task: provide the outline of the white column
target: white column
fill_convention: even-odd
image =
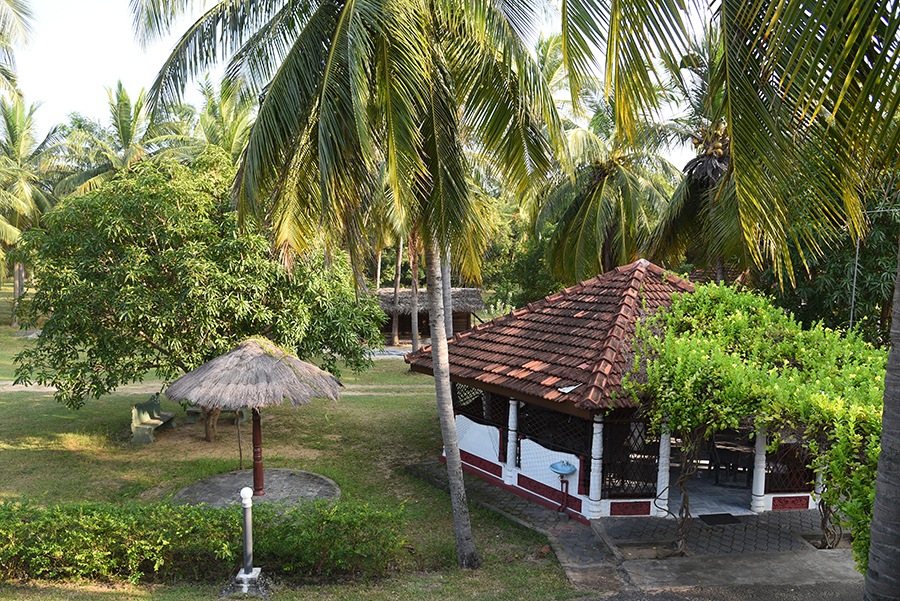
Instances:
[[[506,464],[503,471],[503,482],[510,485],[515,484],[516,462],[518,417],[518,410],[519,402],[515,399],[509,399],[509,406],[507,442]]]
[[[655,510],[655,515],[659,517],[664,517],[668,515],[668,503],[670,472],[671,434],[666,424],[661,429],[660,437],[657,488],[657,496],[654,504]]]
[[[764,425],[760,425],[757,430],[757,434],[755,444],[754,469],[753,476],[751,510],[756,513],[762,513],[765,509],[765,483],[766,461],[766,431]]]
[[[595,519],[601,517],[602,471],[603,445],[603,414],[598,414],[593,417],[592,432],[591,457],[591,466],[589,492],[589,519]]]
[[[824,491],[824,483],[823,474],[821,470],[817,470],[815,473],[814,498],[816,502],[820,499]]]

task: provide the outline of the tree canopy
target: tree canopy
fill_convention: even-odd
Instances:
[[[336,371],[338,358],[357,371],[368,364],[366,350],[380,340],[379,327],[382,315],[370,297],[356,298],[347,260],[331,255],[331,269],[325,269],[322,254],[295,264],[291,273],[271,255],[271,241],[255,231],[241,232],[227,203],[234,170],[224,152],[205,152],[192,167],[141,162],[93,192],[64,200],[40,227],[24,233],[17,256],[31,266],[37,290],[24,311],[28,327],[43,327],[37,342],[17,356],[17,381],[55,385],[57,400],[76,408],[126,382],[140,381],[151,369],[166,381],[230,349],[249,336],[264,336],[308,360],[314,357],[328,370]]]

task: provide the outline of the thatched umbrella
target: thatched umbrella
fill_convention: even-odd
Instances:
[[[322,397],[337,401],[341,384],[337,378],[313,365],[300,360],[264,339],[248,339],[234,349],[205,363],[174,381],[165,392],[167,398],[174,401],[186,400],[201,407],[212,409],[238,410],[247,406],[253,411],[253,458],[254,496],[264,496],[260,417],[260,407],[278,404],[289,398],[294,408],[310,403],[311,398]]]

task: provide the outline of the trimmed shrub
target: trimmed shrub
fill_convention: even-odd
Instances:
[[[225,580],[240,566],[242,555],[241,511],[237,508],[220,509],[162,504],[153,505],[90,503],[42,507],[25,502],[0,502],[0,571],[6,578],[127,581]],[[255,565],[291,578],[331,578],[348,573],[364,577],[382,576],[388,571],[400,545],[400,509],[389,511],[375,509],[360,503],[313,503],[296,509],[271,508],[261,504],[254,508]]]

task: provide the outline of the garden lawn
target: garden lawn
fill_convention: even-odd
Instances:
[[[483,569],[463,572],[455,568],[455,550],[449,495],[404,472],[404,465],[438,459],[441,443],[432,378],[409,373],[403,360],[381,360],[368,374],[345,374],[341,402],[317,400],[297,411],[286,405],[262,409],[264,465],[315,471],[338,482],[344,499],[362,500],[376,507],[404,506],[404,553],[390,579],[372,582],[344,581],[332,584],[280,588],[272,599],[417,599],[498,599],[533,600],[566,599],[585,594],[572,588],[543,537],[479,507],[471,507],[476,542],[485,561]],[[157,432],[157,442],[147,445],[130,444],[130,406],[159,389],[160,382],[145,382],[97,400],[89,400],[82,410],[71,411],[53,401],[52,392],[0,386],[0,500],[28,499],[42,505],[85,501],[139,503],[166,500],[182,487],[204,477],[239,468],[238,433],[230,420],[219,422],[219,443],[205,443],[203,423],[187,424],[180,405],[163,400],[163,410],[178,411],[179,428]],[[24,583],[0,582],[0,599],[83,600],[131,599],[186,600],[216,598],[223,587],[176,582],[166,586],[52,582]],[[10,357],[26,342],[0,328],[0,379],[11,378]],[[243,426],[243,468],[248,468],[252,458],[249,427]]]

